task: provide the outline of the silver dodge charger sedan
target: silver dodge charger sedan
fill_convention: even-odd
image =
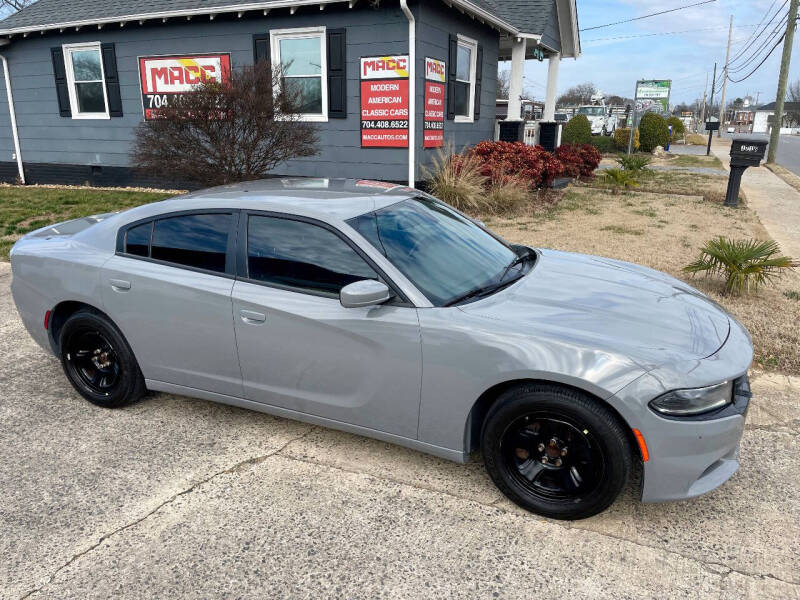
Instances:
[[[643,464],[642,501],[684,500],[715,489],[734,474],[750,394],[747,372],[753,356],[749,333],[719,306],[688,285],[663,273],[617,260],[509,244],[483,226],[419,190],[374,181],[279,179],[219,187],[119,212],[65,222],[27,234],[11,250],[13,297],[27,330],[39,344],[59,357],[68,380],[84,398],[102,407],[121,407],[154,390],[206,399],[358,433],[463,463],[479,448],[491,479],[509,498],[528,510],[557,519],[582,519],[606,509],[623,489],[636,462]]]

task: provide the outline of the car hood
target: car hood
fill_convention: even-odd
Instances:
[[[651,368],[669,361],[704,358],[713,354],[723,345],[729,334],[730,321],[724,309],[690,286],[666,274],[630,263],[599,257],[548,250],[538,250],[539,258],[533,269],[517,283],[494,295],[460,307],[468,315],[501,321],[538,339],[550,338],[624,354]]]

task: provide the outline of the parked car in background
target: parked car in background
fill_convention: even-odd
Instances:
[[[510,244],[445,203],[417,190],[374,181],[279,179],[214,188],[128,210],[61,223],[25,235],[11,250],[13,298],[27,330],[40,345],[60,358],[68,380],[83,397],[101,407],[120,407],[137,400],[148,390],[183,394],[354,432],[464,463],[479,449],[491,478],[508,497],[528,510],[561,520],[588,517],[607,508],[626,485],[635,462],[643,464],[642,500],[653,501],[686,499],[712,490],[731,477],[738,467],[738,448],[750,395],[747,374],[753,355],[748,333],[732,316],[692,287],[663,273],[621,261]]]

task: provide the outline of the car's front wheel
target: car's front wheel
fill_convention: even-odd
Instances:
[[[624,427],[611,409],[578,390],[547,384],[529,384],[510,389],[500,396],[489,411],[483,426],[481,445],[487,471],[501,491],[513,501],[527,510],[555,519],[583,519],[599,513],[612,504],[626,484],[632,465],[632,451]]]
[[[84,398],[97,405],[108,408],[116,408],[138,400],[146,391],[144,380],[134,355],[120,331],[107,317],[94,311],[82,310],[70,315],[61,329],[59,337],[59,347],[62,366],[71,384]]]

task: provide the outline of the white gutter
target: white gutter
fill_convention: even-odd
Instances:
[[[10,78],[8,64],[4,55],[0,54],[0,62],[2,62],[4,73],[4,78],[7,96],[12,133],[20,183],[25,185],[25,178],[21,153],[18,134],[16,118]]]
[[[409,23],[409,103],[408,166],[408,171],[409,187],[415,187],[415,159],[416,99],[415,87],[416,69],[416,25],[414,16],[409,8],[406,0],[400,0],[400,6],[407,18]]]

